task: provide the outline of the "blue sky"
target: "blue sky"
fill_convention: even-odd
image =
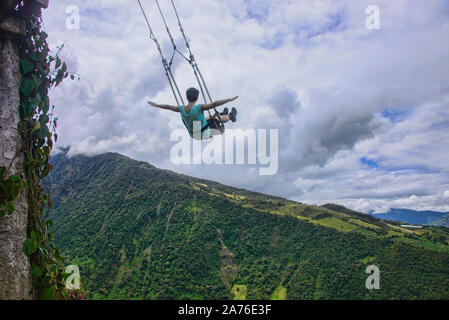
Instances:
[[[381,212],[393,207],[449,211],[449,41],[449,13],[447,1],[389,0],[360,1],[310,0],[301,1],[231,0],[227,1],[209,0],[176,1],[194,52],[214,98],[223,98],[238,95],[239,121],[229,128],[279,128],[280,144],[279,172],[276,176],[262,177],[253,166],[175,166],[170,163],[170,132],[183,126],[177,115],[148,107],[146,100],[174,103],[154,44],[149,40],[147,28],[136,1],[102,0],[94,1],[51,1],[44,13],[44,23],[52,47],[65,43],[63,55],[71,71],[81,74],[80,82],[67,81],[51,93],[59,121],[59,147],[71,146],[71,154],[95,154],[111,151],[149,162],[159,167],[248,189],[281,196],[307,203],[319,204],[334,202],[365,212],[372,211]],[[170,45],[153,0],[141,0],[167,57],[170,53]],[[175,76],[184,90],[196,83],[189,65],[177,57],[174,67]],[[65,9],[69,4],[80,7],[80,30],[67,30]],[[368,30],[365,25],[367,5],[379,6],[381,21],[379,30]],[[177,42],[183,44],[168,0],[159,0]]]

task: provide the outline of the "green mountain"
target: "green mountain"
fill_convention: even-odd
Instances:
[[[384,220],[398,221],[406,223],[414,224],[433,225],[449,227],[449,212],[423,211],[417,211],[408,209],[392,208],[388,212],[382,213],[377,214],[371,213],[374,217]]]
[[[118,154],[109,153],[94,157],[78,156],[70,158],[61,153],[52,158],[54,169],[46,183],[53,191],[54,208],[47,216],[53,220],[54,236],[69,262],[80,267],[82,286],[89,291],[91,299],[449,299],[449,230],[441,227],[428,227],[418,230],[410,230],[337,205],[312,206],[227,186],[159,169],[147,163],[133,160]],[[365,285],[368,276],[365,272],[368,265],[377,265],[380,271],[380,290],[368,290]]]

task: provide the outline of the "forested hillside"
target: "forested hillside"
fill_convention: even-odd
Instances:
[[[46,184],[53,190],[54,209],[48,215],[53,221],[56,241],[70,262],[80,267],[82,285],[90,292],[91,299],[341,299],[449,299],[449,233],[447,228],[431,227],[416,231],[406,229],[336,205],[309,206],[279,198],[224,186],[215,182],[198,179],[155,168],[147,163],[136,161],[118,154],[110,153],[94,157],[78,156],[70,158],[61,153],[53,157],[54,169]],[[373,264],[379,267],[381,275],[380,290],[366,290],[366,267]]]

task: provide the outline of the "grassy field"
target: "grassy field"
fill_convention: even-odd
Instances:
[[[424,248],[433,250],[449,252],[449,233],[442,233],[439,228],[427,227],[417,230],[412,230],[384,222],[384,227],[352,217],[346,213],[338,212],[323,207],[311,206],[286,200],[275,203],[272,201],[265,201],[244,196],[225,194],[231,200],[245,207],[284,216],[285,215],[293,216],[301,220],[315,224],[335,229],[342,232],[355,232],[369,237],[378,239],[383,238],[393,238],[397,241],[401,241],[405,243]],[[432,234],[434,238],[443,238],[439,242],[431,241]],[[406,236],[415,235],[418,239],[412,239]],[[221,194],[209,193],[216,196]]]
[[[231,291],[232,294],[234,298],[234,300],[244,300],[246,299],[247,291],[247,286],[245,285],[234,285]]]
[[[286,300],[287,293],[287,289],[281,285],[279,285],[279,286],[275,291],[271,297],[270,299],[273,300]]]
[[[358,228],[357,226],[353,224],[337,218],[335,217],[328,217],[326,218],[317,220],[313,220],[312,223],[317,224],[324,226],[333,228],[343,232],[349,232],[354,230]]]

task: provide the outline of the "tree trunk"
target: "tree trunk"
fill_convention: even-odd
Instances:
[[[19,91],[21,81],[20,62],[18,48],[18,38],[26,32],[23,23],[9,16],[0,25],[0,166],[11,167],[7,175],[20,173],[25,178],[23,162],[22,141],[17,126],[20,119],[19,112],[19,106],[20,98]],[[24,189],[15,201],[16,209],[12,214],[0,219],[0,300],[8,299],[19,300],[32,298],[32,282],[29,259],[25,255],[23,251],[23,244],[27,234],[28,208],[26,192]]]

